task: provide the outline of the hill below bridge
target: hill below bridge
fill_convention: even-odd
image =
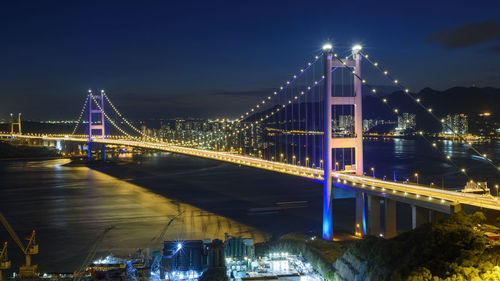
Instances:
[[[262,253],[269,250],[276,251],[285,251],[296,254],[301,254],[312,263],[315,268],[328,280],[387,281],[441,281],[478,280],[493,281],[500,280],[500,242],[492,242],[485,234],[487,229],[499,229],[494,226],[484,225],[485,217],[480,211],[472,215],[468,215],[462,212],[455,214],[436,223],[425,224],[413,230],[402,233],[393,239],[385,239],[377,237],[369,236],[361,240],[356,240],[340,242],[327,241],[302,234],[292,234],[286,235],[268,244],[257,246],[256,251]],[[497,220],[497,226],[500,226],[500,216]]]

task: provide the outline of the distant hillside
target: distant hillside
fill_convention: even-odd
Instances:
[[[485,122],[477,119],[480,113],[487,112],[491,114],[489,121],[492,127],[500,128],[500,112],[497,112],[500,105],[500,89],[491,88],[463,87],[455,87],[444,91],[439,91],[428,88],[423,89],[418,93],[412,93],[413,96],[419,98],[424,106],[432,108],[434,114],[440,118],[444,118],[447,114],[462,113],[469,115],[469,128],[473,131],[477,125]],[[405,93],[401,91],[397,91],[385,96],[390,107],[383,103],[381,99],[376,96],[368,95],[363,98],[363,119],[369,119],[398,120],[392,109],[397,108],[400,113],[408,112],[417,114],[417,129],[422,129],[432,132],[437,132],[441,131],[441,124],[430,116],[426,111],[419,106]],[[298,119],[299,112],[303,119],[305,115],[310,116],[313,111],[317,114],[322,107],[316,102],[294,104],[287,105],[286,110],[282,110],[266,121],[268,125],[273,123],[273,119],[287,120]],[[276,108],[271,108],[248,117],[245,121],[253,121],[258,120]]]
[[[488,121],[492,127],[500,128],[500,114],[497,112],[500,105],[500,89],[491,88],[489,87],[483,88],[471,87],[467,88],[463,87],[455,87],[443,91],[439,91],[428,88],[422,90],[413,96],[420,98],[422,105],[432,108],[434,114],[439,117],[444,117],[448,114],[463,113],[469,115],[469,127],[472,132],[479,130],[478,126],[484,125],[485,120],[480,119],[479,114],[487,112],[491,114]],[[437,132],[441,130],[441,125],[420,107],[404,92],[399,91],[391,94],[385,97],[392,108],[397,108],[401,113],[406,112],[417,114],[417,129],[423,129]],[[364,98],[363,111],[363,119],[390,119],[395,120],[396,116],[378,97],[372,96],[368,96]]]
[[[500,104],[500,89],[491,88],[489,87],[485,88],[469,87],[471,88],[459,87],[455,87],[444,91],[439,91],[428,88],[425,88],[418,93],[413,95],[419,97],[425,106],[431,106],[435,114],[440,116],[452,113],[464,113],[472,116],[485,112],[496,113]],[[365,118],[389,117],[389,115],[393,115],[388,109],[384,109],[383,103],[376,97],[372,96],[364,97],[364,112]],[[416,104],[403,92],[399,91],[386,96],[390,104],[395,106],[402,112],[420,113]]]

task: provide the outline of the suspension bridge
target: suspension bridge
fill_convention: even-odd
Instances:
[[[188,133],[165,136],[153,136],[138,128],[121,113],[103,90],[95,95],[90,89],[71,134],[59,134],[21,133],[21,118],[11,124],[11,131],[0,134],[3,138],[40,139],[51,141],[61,141],[87,143],[88,157],[92,158],[92,146],[97,145],[111,145],[152,149],[217,160],[312,179],[323,183],[323,239],[333,239],[332,207],[334,186],[354,191],[356,195],[355,235],[362,236],[367,234],[391,237],[396,236],[396,201],[412,205],[412,226],[416,227],[424,222],[439,219],[443,215],[459,211],[466,205],[492,210],[500,211],[500,204],[496,197],[432,188],[412,183],[378,179],[374,176],[366,176],[363,164],[362,89],[367,89],[369,94],[379,98],[395,116],[402,116],[398,108],[379,93],[376,88],[363,78],[361,70],[363,61],[370,65],[405,95],[414,101],[415,105],[445,126],[444,122],[428,107],[376,62],[372,61],[362,50],[361,46],[354,46],[345,57],[336,54],[330,44],[326,44],[321,53],[303,67],[279,88],[265,97],[235,120],[204,129],[192,130]],[[461,167],[433,141],[420,132],[420,136],[447,161],[472,181],[465,167]],[[488,156],[469,143],[470,149],[487,162],[498,172],[499,168]],[[466,140],[459,132],[451,130],[459,139]],[[88,113],[88,126],[84,126],[83,118]],[[385,205],[383,215],[380,210],[381,202]],[[381,214],[385,222],[381,230]],[[14,125],[18,125],[18,132],[14,131]],[[110,113],[104,108],[111,108]]]

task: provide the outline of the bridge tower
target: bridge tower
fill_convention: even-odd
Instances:
[[[351,165],[356,175],[363,175],[363,147],[362,124],[362,92],[361,69],[361,60],[362,56],[360,54],[361,46],[355,46],[352,50],[352,59],[339,60],[334,56],[332,45],[328,44],[323,46],[325,87],[324,96],[324,128],[323,157],[324,179],[323,230],[323,239],[333,240],[332,203],[333,196],[332,191],[332,180],[331,173],[334,166],[332,154],[334,149],[339,148],[345,148],[352,149],[354,153],[355,164]],[[353,105],[354,134],[347,137],[332,137],[332,115],[333,107],[337,105]],[[338,68],[343,67],[355,70],[354,82],[353,84],[354,90],[354,96],[332,96],[332,70],[334,67]],[[360,236],[366,233],[366,229],[364,206],[364,194],[359,192],[356,196],[356,235]]]
[[[21,113],[18,113],[18,115],[17,122],[14,121],[14,118],[13,113],[10,114],[11,118],[11,137],[14,133],[14,126],[17,125],[18,127],[18,134],[20,135],[22,134],[21,127]]]
[[[93,138],[105,138],[105,126],[104,103],[104,90],[101,90],[100,95],[94,95],[91,89],[89,89],[89,124],[88,150],[88,160],[91,160],[91,144]],[[105,144],[104,146],[104,159],[106,159]],[[95,119],[94,121],[94,117],[98,117]]]

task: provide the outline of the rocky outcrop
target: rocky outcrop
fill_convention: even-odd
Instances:
[[[366,281],[371,280],[367,272],[367,262],[359,259],[353,255],[350,251],[347,251],[339,258],[333,263],[334,272],[334,281]]]

